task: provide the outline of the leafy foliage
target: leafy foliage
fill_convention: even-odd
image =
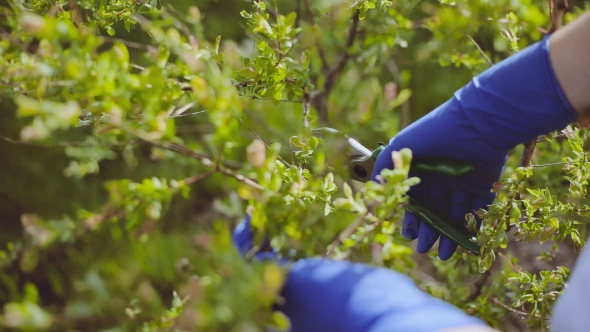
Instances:
[[[551,23],[545,1],[421,2],[358,0],[353,3],[322,1],[202,1],[195,5],[182,1],[8,1],[0,6],[0,60],[1,148],[11,161],[0,168],[12,177],[0,193],[7,203],[0,206],[7,228],[0,253],[0,302],[5,303],[0,322],[5,328],[20,330],[171,330],[244,331],[289,327],[286,318],[271,310],[286,273],[273,263],[250,262],[239,257],[232,246],[230,232],[249,207],[258,245],[268,235],[273,248],[290,259],[319,255],[385,266],[412,275],[421,287],[500,328],[524,330],[523,319],[533,330],[546,329],[551,306],[565,286],[572,261],[561,261],[559,252],[570,258],[583,246],[590,209],[586,198],[588,181],[587,130],[573,127],[549,134],[538,143],[531,167],[518,167],[521,147],[511,153],[494,205],[477,213],[484,221],[477,236],[483,252],[477,257],[460,250],[448,263],[413,255],[413,246],[399,234],[408,189],[420,180],[407,177],[412,151],[403,150],[393,156],[397,169],[381,173],[386,183],[347,183],[345,142],[314,138],[309,129],[328,124],[374,146],[441,103],[473,75],[538,40]],[[568,21],[581,13],[584,2],[567,14]],[[530,260],[516,247],[526,241]],[[465,224],[474,229],[476,216],[468,216]]]

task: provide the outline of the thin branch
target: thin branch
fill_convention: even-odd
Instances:
[[[549,0],[550,15],[552,24],[549,30],[549,34],[553,33],[562,27],[565,14],[569,8],[567,0]]]
[[[309,128],[309,121],[310,101],[310,97],[308,93],[305,93],[304,97],[303,108],[303,125],[306,130]]]
[[[146,68],[138,65],[136,64],[130,64],[131,67],[138,69],[143,71],[147,69]]]
[[[146,49],[149,47],[154,47],[151,45],[143,44],[118,38],[111,37],[107,36],[102,36],[100,37],[103,41],[112,43],[119,42],[123,44],[128,47],[139,49]]]
[[[210,159],[204,156],[199,154],[187,147],[181,144],[175,143],[160,143],[149,140],[136,135],[140,139],[152,145],[157,146],[161,148],[180,153],[193,158],[201,162],[203,165],[214,168],[217,171],[223,174],[234,178],[239,181],[249,185],[257,189],[264,190],[264,187],[263,187],[255,181],[240,174],[236,173],[229,169],[223,166],[217,167],[216,163]]]
[[[76,27],[79,27],[82,22],[82,15],[80,10],[77,4],[77,1],[73,0],[68,0],[67,2],[71,12],[72,12],[71,18],[73,22]]]
[[[498,251],[498,257],[499,257],[515,271],[519,273],[523,270],[519,267],[515,265],[500,251],[499,253]]]
[[[301,7],[301,0],[296,0],[295,3],[295,7],[296,19],[294,23],[294,27],[297,28],[301,27],[300,26]]]
[[[355,242],[345,253],[340,256],[335,258],[335,259],[339,260],[343,260],[348,259],[353,249],[355,248],[370,234],[382,223],[382,220],[378,220],[372,224],[373,228],[370,230],[363,233]]]
[[[219,148],[219,152],[217,158],[216,164],[215,166],[215,170],[218,171],[220,167],[224,150],[225,150],[225,144],[221,144],[221,145]]]
[[[530,165],[530,167],[538,168],[542,167],[546,167],[562,165],[566,165],[568,163],[564,162],[557,162],[553,163],[543,164],[534,165]]]
[[[523,317],[528,317],[529,315],[529,313],[523,312],[510,307],[497,299],[492,297],[491,300],[491,301],[507,310],[508,310],[513,313],[514,313]]]
[[[490,66],[493,66],[493,63],[485,53],[483,50],[475,40],[469,35],[467,35],[467,36],[473,44],[474,44],[481,54],[487,61]]]
[[[360,14],[357,10],[353,15],[352,19],[352,23],[349,29],[348,35],[344,51],[336,64],[333,68],[331,68],[326,76],[326,83],[324,86],[324,90],[328,93],[331,91],[350,57],[350,53],[349,50],[353,45],[357,35],[358,29],[358,25],[360,21]]]
[[[323,70],[326,71],[329,69],[329,65],[326,58],[324,50],[319,41],[320,40],[316,40],[316,46],[322,65]],[[308,19],[309,23],[313,26],[317,25],[316,24],[309,0],[304,0],[305,2],[305,6]]]
[[[265,98],[254,96],[249,96],[240,94],[240,97],[251,98],[249,99],[258,100],[275,100],[270,98]],[[281,102],[298,103],[303,103],[303,100],[294,100],[280,99],[282,100],[277,100]]]
[[[186,25],[182,23],[181,19],[179,17],[181,16],[178,12],[171,4],[167,4],[166,7],[171,14],[165,15],[168,13],[164,12],[162,13],[166,16],[171,16],[174,18],[173,23],[174,26],[178,29],[184,32],[184,33],[187,37],[190,44],[193,48],[198,49],[199,44],[196,37],[192,34]]]
[[[421,4],[426,0],[420,0],[413,8],[412,10],[414,10]]]
[[[328,70],[325,75],[325,82],[323,88],[316,93],[312,94],[312,103],[317,110],[319,119],[326,124],[328,121],[328,113],[327,98],[330,94],[350,57],[350,49],[353,45],[358,34],[358,27],[360,20],[360,13],[357,9],[352,16],[352,22],[349,28],[348,35],[344,50],[335,65]]]
[[[159,117],[157,118],[170,118],[173,113],[180,114],[184,113],[185,111],[189,109],[197,103],[195,102],[191,102],[178,109],[177,110],[175,106],[171,106],[168,111],[167,111],[165,116]]]
[[[251,128],[240,118],[238,120],[258,139],[262,141],[265,145],[268,150],[270,147],[271,142],[261,137]],[[277,158],[285,164],[287,165],[291,165],[279,155],[277,155]],[[293,155],[294,151],[281,146],[281,150],[282,149],[291,153]]]
[[[283,59],[284,55],[282,51],[281,50],[281,43],[279,38],[277,34],[276,40],[279,56],[276,63],[275,63],[274,67],[277,67]],[[277,14],[275,18],[277,25],[278,28],[281,29],[280,24],[278,6],[277,0],[274,0],[274,2],[275,10]]]
[[[183,181],[187,184],[191,184],[197,182],[210,176],[218,172],[216,171],[218,170],[212,170],[214,171],[209,171],[186,179]]]
[[[343,244],[343,241],[351,236],[362,223],[365,219],[368,213],[367,213],[357,218],[354,222],[353,222],[337,236],[335,240],[330,244],[327,251],[326,256],[332,256],[338,247]]]
[[[568,5],[567,0],[549,0],[549,4],[551,20],[552,24],[550,30],[549,28],[549,33],[552,33],[558,30],[563,24],[563,19],[565,14],[568,9]],[[526,167],[530,164],[538,139],[536,138],[529,142],[524,143],[524,148],[520,162],[519,167]]]
[[[478,298],[482,293],[484,287],[487,281],[491,275],[491,268],[490,268],[480,275],[479,279],[474,283],[474,288],[469,295],[466,300],[467,302],[471,302]]]
[[[175,118],[182,117],[199,114],[209,112],[208,110],[204,110],[202,111],[198,111],[184,114],[180,114],[176,115],[164,116],[166,118]]]
[[[537,143],[543,142],[548,140],[549,139],[545,136],[546,137],[540,137],[537,139]],[[552,137],[555,138],[563,138],[567,136],[564,134],[559,134]]]

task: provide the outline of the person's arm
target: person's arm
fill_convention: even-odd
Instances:
[[[272,251],[257,252],[255,256],[258,260],[270,260],[278,262],[290,271],[280,296],[285,300],[274,306],[289,318],[293,332],[419,332],[494,332],[482,321],[469,315],[448,303],[433,297],[417,288],[411,279],[400,273],[384,268],[371,267],[365,264],[317,258],[303,259],[291,264]],[[242,255],[248,254],[253,247],[253,235],[249,215],[233,231],[233,243]]]
[[[590,124],[590,32],[590,12],[586,12],[574,21],[566,25],[550,36],[550,53],[551,63],[558,81],[566,96],[572,106],[580,115],[579,121],[582,126]]]

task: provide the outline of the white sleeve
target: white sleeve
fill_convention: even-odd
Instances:
[[[551,331],[556,332],[583,332],[590,331],[590,248],[584,248],[576,263],[568,281],[566,288],[555,304],[551,320]]]

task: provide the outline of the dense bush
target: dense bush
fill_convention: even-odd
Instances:
[[[478,238],[483,250],[479,257],[461,250],[448,262],[440,262],[434,253],[418,257],[400,231],[407,191],[417,179],[406,179],[411,152],[400,155],[400,168],[384,174],[388,185],[347,182],[345,142],[312,137],[311,128],[331,125],[373,148],[447,99],[474,75],[542,38],[552,23],[548,2],[499,0],[455,2],[360,0],[352,2],[320,0],[228,1],[27,1],[5,0],[0,7],[0,150],[2,154],[0,283],[1,323],[4,328],[19,330],[255,331],[269,325],[287,327],[286,318],[270,310],[285,273],[274,264],[252,263],[241,258],[231,245],[231,230],[249,210],[258,239],[269,236],[275,249],[294,259],[319,255],[380,265],[410,274],[422,288],[501,329],[546,329],[553,302],[563,289],[577,251],[584,245],[588,215],[587,130],[571,127],[539,139],[530,164],[521,164],[522,146],[511,152],[495,204],[486,213]],[[566,24],[586,9],[587,2],[570,3]]]

